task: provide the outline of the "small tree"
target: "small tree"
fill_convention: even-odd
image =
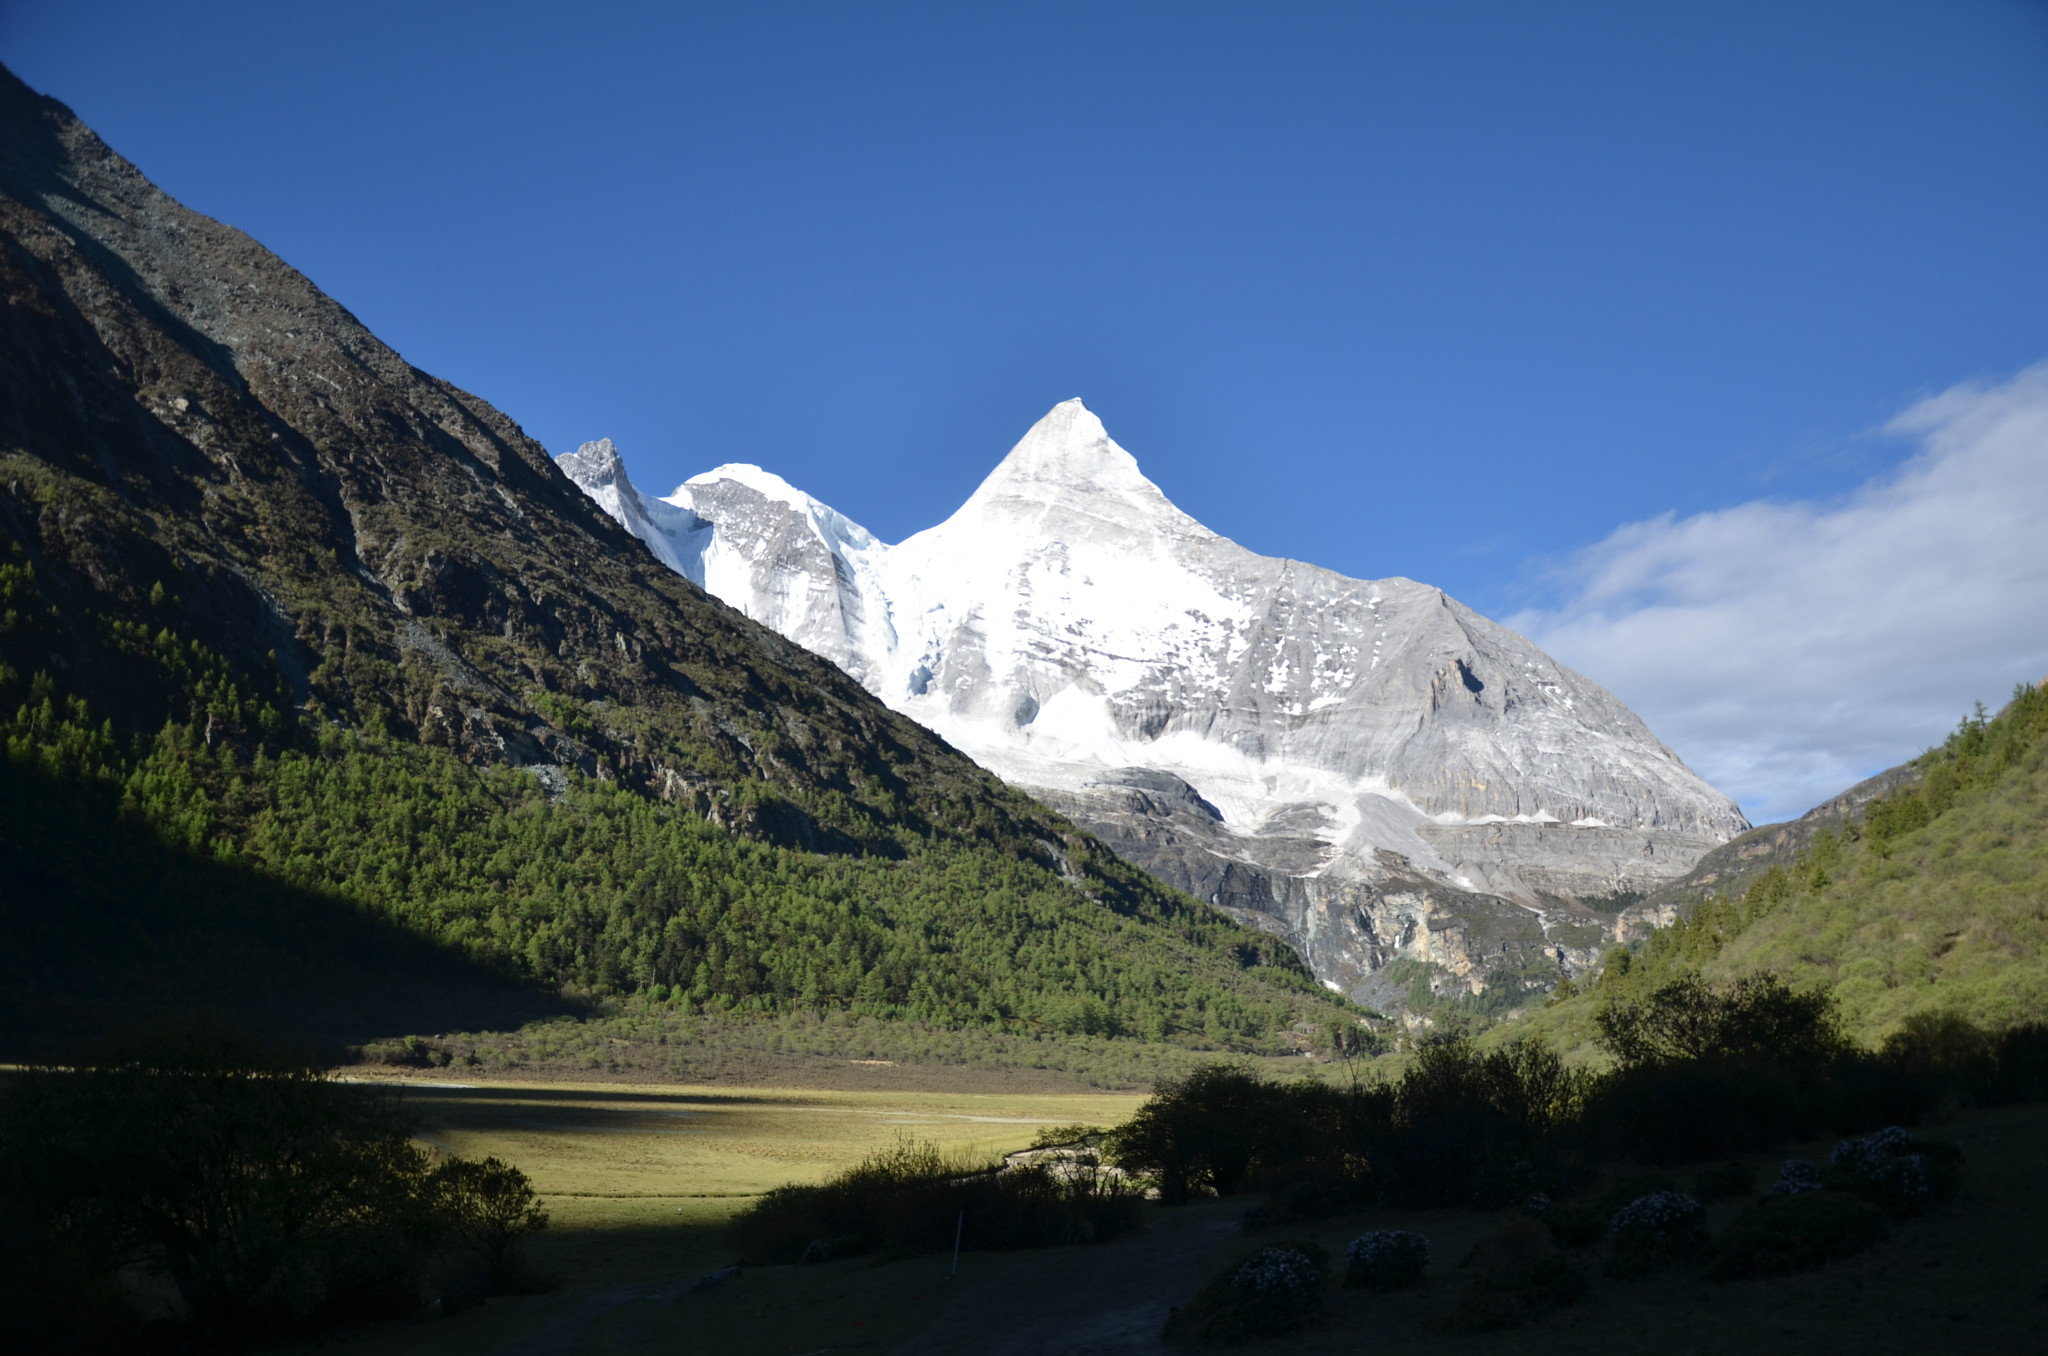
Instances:
[[[1285,1092],[1245,1069],[1219,1065],[1199,1069],[1179,1080],[1163,1081],[1128,1123],[1111,1132],[1107,1146],[1112,1161],[1124,1169],[1156,1178],[1163,1199],[1174,1205],[1186,1201],[1193,1192],[1208,1189],[1219,1195],[1233,1195],[1248,1173],[1285,1102]]]
[[[520,1255],[522,1240],[546,1228],[549,1220],[524,1172],[492,1156],[479,1161],[451,1157],[435,1167],[430,1182],[430,1192],[443,1227],[461,1244],[475,1253],[488,1268],[490,1289],[495,1293],[516,1292],[526,1279]]]
[[[1609,1003],[1595,1015],[1601,1041],[1622,1068],[1719,1060],[1762,1061],[1803,1073],[1820,1072],[1833,1064],[1848,1050],[1829,995],[1824,992],[1797,993],[1771,973],[1744,978],[1718,992],[1693,973],[1666,982],[1641,1001]]]

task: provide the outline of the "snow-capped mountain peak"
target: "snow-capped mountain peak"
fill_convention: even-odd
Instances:
[[[989,769],[1092,824],[1135,797],[1201,840],[1202,861],[1237,862],[1311,914],[1351,896],[1320,884],[1414,878],[1528,904],[1630,891],[1682,872],[1703,852],[1748,827],[1733,803],[1698,778],[1610,693],[1437,590],[1404,578],[1357,581],[1311,565],[1255,555],[1180,512],[1078,398],[1040,418],[951,518],[892,546],[758,466],[727,466],[692,478],[665,501],[635,497],[609,443],[588,444],[561,466],[666,561],[725,601],[838,663],[887,703],[932,728]],[[1132,839],[1140,862],[1205,895],[1227,887],[1154,860],[1164,839],[1148,828]],[[1325,979],[1357,980],[1356,939],[1318,961],[1315,944],[1299,942]]]
[[[933,532],[951,535],[998,526],[1011,535],[1023,532],[1099,531],[1134,528],[1210,534],[1177,509],[1142,472],[1135,458],[1112,439],[1098,417],[1078,397],[1060,403],[1034,425],[946,523],[910,539],[906,546]]]
[[[1100,420],[1077,397],[1060,403],[1038,421],[992,471],[967,504],[991,497],[1054,498],[1103,492],[1158,492],[1142,475],[1134,458],[1111,439]]]

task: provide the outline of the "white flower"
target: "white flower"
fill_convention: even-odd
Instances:
[[[1612,1228],[1617,1235],[1648,1234],[1661,1237],[1698,1227],[1704,1222],[1705,1210],[1691,1195],[1670,1191],[1662,1191],[1638,1199],[1623,1208],[1613,1219]]]
[[[1766,1195],[1783,1196],[1822,1189],[1823,1184],[1819,1170],[1813,1164],[1799,1160],[1788,1160],[1782,1165],[1779,1180],[1767,1189]]]
[[[1409,1231],[1374,1230],[1360,1236],[1348,1245],[1347,1256],[1350,1261],[1372,1267],[1399,1260],[1416,1259],[1426,1263],[1429,1256],[1429,1244],[1426,1237]]]
[[[1874,1175],[1887,1163],[1910,1152],[1912,1142],[1910,1134],[1902,1127],[1892,1126],[1861,1138],[1846,1140],[1837,1145],[1830,1158],[1834,1165],[1862,1175]]]
[[[1907,1154],[1895,1158],[1881,1166],[1870,1174],[1887,1196],[1903,1201],[1918,1202],[1929,1199],[1932,1195],[1932,1186],[1927,1175],[1925,1155]]]
[[[1237,1289],[1261,1293],[1283,1292],[1298,1296],[1306,1295],[1318,1288],[1321,1279],[1314,1263],[1307,1255],[1295,1249],[1284,1247],[1268,1247],[1241,1263],[1232,1276],[1231,1284]]]

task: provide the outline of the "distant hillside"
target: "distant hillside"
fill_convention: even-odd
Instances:
[[[533,992],[644,992],[682,1006],[737,1010],[835,1009],[997,1027],[1110,1033],[1257,1048],[1306,1014],[1339,1010],[1285,947],[1154,881],[871,697],[835,667],[735,613],[661,565],[565,480],[539,445],[486,403],[408,365],[309,281],[243,234],[183,208],[61,107],[0,74],[0,703],[8,752],[0,789],[0,975],[12,982],[0,1028],[17,1047],[198,997],[287,1026],[296,1002],[327,1005],[313,1026],[328,1034],[385,1035],[420,993],[358,1011],[328,961],[501,1000],[506,982]]]
[[[1793,821],[1756,827],[1705,854],[1686,875],[1652,889],[1642,900],[1622,912],[1619,923],[1624,933],[1667,924],[1712,898],[1743,893],[1753,881],[1774,867],[1791,868],[1824,830],[1839,835],[1874,800],[1918,783],[1925,769],[1918,758],[1870,777]]]
[[[1871,1043],[1919,1012],[1954,1013],[1995,1028],[2048,1014],[2048,685],[2023,687],[1995,718],[1969,717],[1940,748],[1864,783],[1789,825],[1767,826],[1729,844],[1721,863],[1702,862],[1725,886],[1649,938],[1636,954],[1611,957],[1603,974],[1579,993],[1564,988],[1549,1006],[1506,1030],[1541,1030],[1569,1045],[1586,1043],[1598,1004],[1637,994],[1688,971],[1717,982],[1770,970],[1799,987],[1824,987],[1835,996],[1851,1035]]]

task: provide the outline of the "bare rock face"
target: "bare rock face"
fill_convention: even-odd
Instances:
[[[884,701],[1102,836],[1130,860],[1197,896],[1290,938],[1328,986],[1364,996],[1395,959],[1412,960],[1476,992],[1510,972],[1532,982],[1581,969],[1596,956],[1615,903],[1682,876],[1701,855],[1749,827],[1735,805],[1696,776],[1611,694],[1435,588],[1402,578],[1368,581],[1247,551],[1177,510],[1077,399],[1055,406],[948,521],[893,546],[755,466],[721,466],[658,501],[633,492],[609,443],[587,444],[561,467],[666,562],[736,608],[838,664]]]
[[[180,631],[224,656],[271,656],[297,702],[346,726],[371,727],[447,748],[476,763],[524,766],[553,791],[575,770],[687,805],[721,825],[815,850],[893,851],[858,837],[911,811],[924,823],[969,828],[975,811],[1011,816],[1019,798],[806,649],[744,619],[646,557],[614,518],[645,539],[654,531],[609,444],[573,462],[576,485],[500,410],[408,364],[309,280],[244,234],[173,201],[64,108],[0,68],[0,435],[0,545],[17,552],[60,619],[33,650],[31,625],[0,624],[0,668],[57,671],[97,711],[150,730],[166,720],[148,670],[105,642],[102,615],[150,617],[152,584],[174,596]],[[709,520],[685,520],[655,500],[691,561],[729,559]],[[1065,828],[1033,821],[1030,837],[1058,842]],[[238,738],[208,722],[206,740]]]

